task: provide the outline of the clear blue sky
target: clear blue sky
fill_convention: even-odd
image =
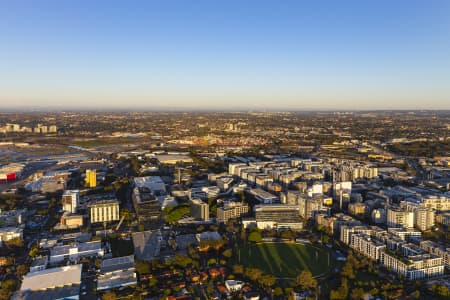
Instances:
[[[0,1],[0,108],[21,107],[58,107],[150,109],[167,108],[212,109],[428,109],[450,109],[450,1],[423,0],[353,1],[229,1],[187,1],[112,1],[78,0],[32,1]]]

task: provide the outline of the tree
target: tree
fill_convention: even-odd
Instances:
[[[7,279],[1,283],[1,288],[3,289],[11,292],[15,290],[16,288],[16,281],[12,279]]]
[[[102,300],[116,300],[117,298],[116,294],[112,291],[108,292],[104,294],[103,293]]]
[[[353,289],[352,290],[352,291],[350,295],[350,298],[354,300],[359,300],[363,298],[365,294],[365,291],[361,288],[355,288]]]
[[[29,252],[29,257],[32,258],[36,257],[39,251],[40,250],[36,247],[33,247]]]
[[[283,239],[292,239],[294,235],[292,231],[290,230],[285,230],[281,233],[280,237]]]
[[[237,274],[242,275],[244,273],[244,269],[242,265],[235,264],[237,265],[233,265],[232,269],[233,269],[232,273],[236,275],[239,275]]]
[[[354,270],[355,266],[352,263],[350,259],[347,259],[347,260],[342,269],[341,274],[342,276],[347,277],[350,279],[354,279],[355,278],[355,274]],[[350,255],[349,257],[351,257]]]
[[[252,280],[253,281],[257,281],[258,279],[258,278],[262,276],[262,271],[256,268],[247,268],[245,271],[245,276]]]
[[[222,254],[223,256],[227,258],[231,258],[233,253],[232,249],[227,249],[223,251]]]
[[[149,287],[153,287],[157,285],[158,284],[158,280],[154,277],[153,277],[149,279]]]
[[[254,242],[256,243],[261,242],[262,238],[261,234],[258,232],[255,231],[251,233],[250,234],[248,238],[248,239],[250,242]]]
[[[207,263],[208,263],[209,266],[214,265],[218,264],[217,263],[217,260],[214,258],[210,258]]]
[[[315,289],[317,286],[317,280],[313,277],[311,272],[307,271],[302,271],[298,277],[296,279],[296,283],[303,289],[307,290],[311,289]]]
[[[410,294],[410,296],[414,299],[419,299],[420,297],[420,292],[421,291],[417,290]]]
[[[274,290],[274,296],[281,297],[283,295],[283,291],[281,287],[276,287]]]
[[[177,265],[182,268],[184,269],[185,268],[190,264],[192,263],[192,259],[187,256],[184,254],[178,254],[174,256],[173,260],[173,264]]]
[[[136,260],[135,262],[136,272],[140,274],[146,274],[150,273],[150,264],[148,262],[140,260]]]
[[[188,254],[192,259],[196,260],[200,258],[199,253],[198,255],[198,251],[194,246],[190,245],[188,247]]]
[[[341,282],[341,286],[336,290],[332,290],[330,293],[330,299],[336,299],[334,300],[341,299],[347,299],[348,293],[348,282],[346,278],[342,278]]]
[[[259,276],[258,280],[260,284],[267,287],[271,287],[275,284],[276,280],[275,276],[271,275],[264,275],[260,277]]]
[[[17,266],[16,271],[17,275],[20,277],[24,275],[28,272],[28,267],[25,265],[22,264]]]
[[[436,289],[436,294],[442,297],[448,297],[450,294],[450,289],[445,286],[446,285],[440,284],[439,284]]]
[[[125,216],[124,220],[129,221],[131,221],[131,215],[130,211],[126,208],[122,208],[120,211],[120,215],[121,217]]]

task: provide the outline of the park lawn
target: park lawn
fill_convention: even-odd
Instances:
[[[328,259],[329,253],[329,249],[319,248],[311,245],[295,243],[259,243],[257,244],[250,244],[240,249],[240,263],[247,267],[258,268],[262,270],[265,274],[272,274],[280,278],[293,278],[300,274],[301,271],[306,270],[310,271],[315,276],[326,273],[334,267],[334,262],[332,256]]]

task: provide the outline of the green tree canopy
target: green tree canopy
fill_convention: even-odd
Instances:
[[[262,241],[262,237],[260,233],[255,231],[251,233],[250,234],[248,238],[248,241],[257,243]]]
[[[315,289],[317,286],[317,281],[313,276],[311,272],[306,270],[304,271],[303,271],[297,276],[296,281],[297,285],[298,285],[303,289],[307,290],[311,289]]]

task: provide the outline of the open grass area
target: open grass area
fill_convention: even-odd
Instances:
[[[311,245],[295,243],[261,243],[248,245],[240,249],[240,263],[247,267],[260,268],[265,274],[272,274],[279,278],[296,277],[303,270],[309,270],[315,276],[321,274],[326,273],[334,267],[334,261],[328,249],[320,248]]]

